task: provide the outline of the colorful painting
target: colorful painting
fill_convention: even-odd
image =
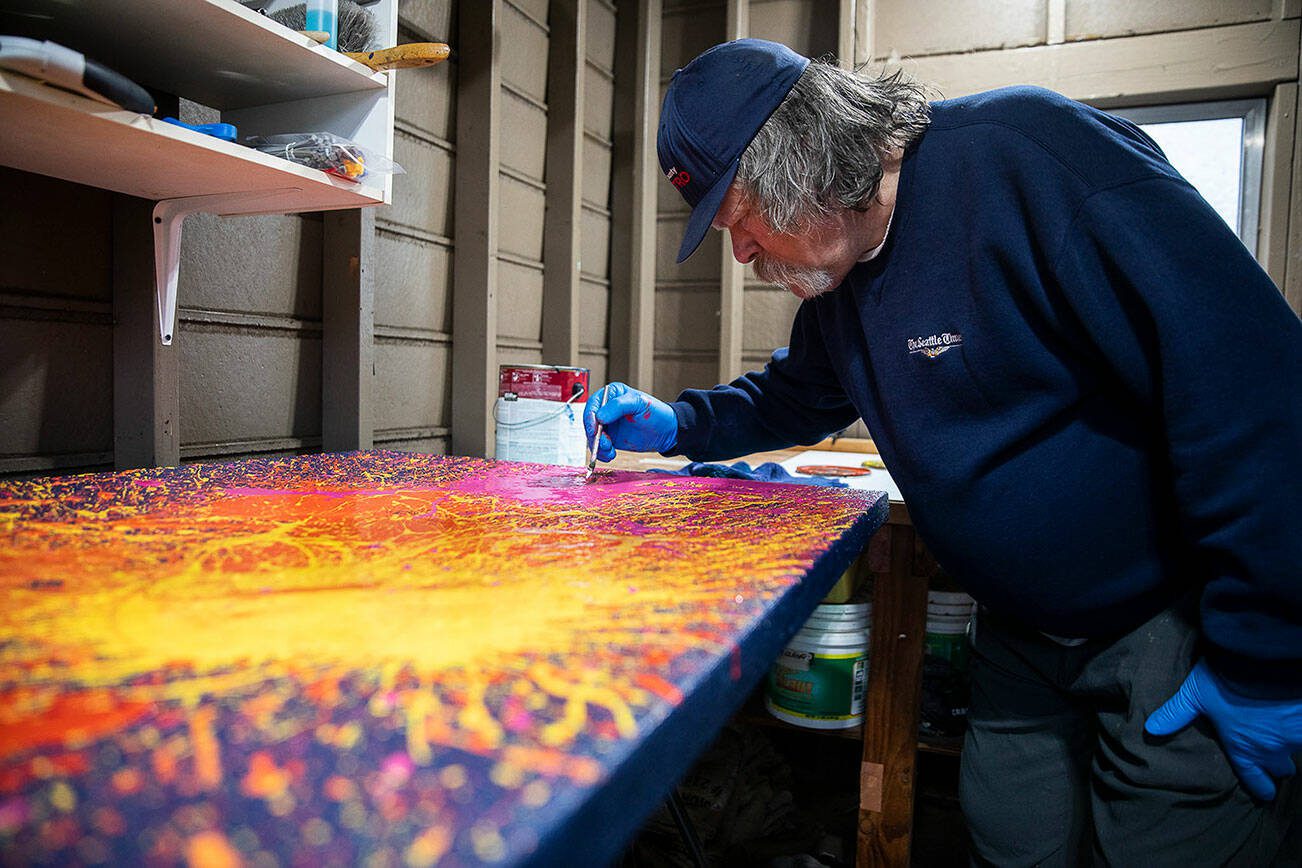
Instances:
[[[569,854],[613,855],[643,816],[677,776],[719,725],[885,516],[885,497],[870,492],[605,470],[586,485],[575,468],[367,451],[0,483],[0,862],[227,865],[406,865],[515,864]]]

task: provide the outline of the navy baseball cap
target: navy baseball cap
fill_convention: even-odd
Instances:
[[[665,95],[658,129],[657,150],[661,169],[693,209],[676,260],[684,261],[700,246],[738,169],[740,156],[810,63],[809,59],[778,43],[748,38],[715,45],[675,72]]]

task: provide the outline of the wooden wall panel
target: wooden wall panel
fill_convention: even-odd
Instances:
[[[838,0],[750,0],[749,31],[751,36],[780,42],[807,56],[835,55],[837,50]]]
[[[541,103],[546,101],[548,37],[545,27],[546,16],[528,16],[520,4],[506,2],[500,22],[500,36],[503,49],[501,61],[502,82],[519,89],[526,95]]]
[[[604,351],[610,344],[609,317],[610,293],[608,284],[587,279],[580,281],[581,304],[583,313],[579,323],[580,352],[590,354],[595,348]],[[617,336],[618,340],[624,340],[623,336]]]
[[[606,353],[588,352],[581,350],[579,356],[579,366],[588,368],[590,372],[590,382],[594,384],[604,384],[609,382],[613,379],[610,373],[608,356]]]
[[[407,172],[395,180],[392,206],[381,208],[376,217],[383,224],[399,224],[442,236],[451,236],[453,223],[453,199],[450,194],[455,176],[455,157],[448,149],[399,126],[395,131],[394,143],[395,157]]]
[[[220,318],[208,314],[202,321],[182,312],[176,344],[180,354],[180,433],[183,455],[191,458],[228,454],[226,443],[248,444],[239,451],[257,451],[257,440],[277,444],[291,438],[318,447],[321,428],[321,337],[319,324],[305,325],[286,318],[272,328],[264,317],[252,321],[232,314]]]
[[[516,170],[541,183],[544,179],[545,145],[547,133],[547,113],[544,108],[508,89],[504,89],[502,108],[502,129],[501,146],[503,166]]]
[[[1275,83],[1297,80],[1299,41],[1298,19],[1009,50],[910,58],[903,61],[911,74],[951,97],[1024,82],[1048,87],[1073,98],[1105,106],[1149,104],[1265,95]]]
[[[388,448],[401,448],[393,444],[395,439],[426,440],[437,434],[435,438],[447,442],[446,420],[450,417],[450,381],[446,375],[451,366],[451,347],[447,341],[425,340],[376,334],[375,361],[377,379],[388,384],[383,400],[377,401],[375,408],[376,445]],[[424,432],[424,436],[413,436],[415,432]]]
[[[657,351],[702,353],[712,356],[718,352],[718,295],[716,291],[703,291],[694,287],[682,288],[661,286],[657,292],[655,318],[657,336],[666,339],[656,344]],[[707,383],[701,382],[689,385],[706,388],[714,385],[716,380]]]
[[[1288,205],[1290,215],[1283,289],[1285,297],[1295,313],[1302,315],[1302,89],[1294,87],[1290,95],[1296,100],[1294,110],[1295,126],[1292,155],[1292,180],[1290,197]]]
[[[604,136],[609,137],[613,122],[614,82],[613,73],[608,76],[591,70],[595,74],[590,74],[585,83],[585,125],[588,130],[597,131],[605,131]]]
[[[394,205],[377,209],[375,251],[373,444],[378,448],[444,453],[448,450],[452,375],[451,358],[454,204],[456,161],[456,85],[459,62],[454,59],[429,69],[400,73],[396,87],[395,156],[408,172],[394,179]],[[456,48],[452,0],[423,0],[400,5],[400,41],[447,41]]]
[[[112,193],[5,167],[0,167],[0,292],[48,295],[64,298],[111,303],[111,235],[108,230],[112,211]]]
[[[750,35],[784,43],[800,53],[813,57],[836,56],[838,49],[839,2],[835,0],[752,0],[750,10]],[[740,315],[742,319],[740,363],[739,373],[756,368],[766,362],[774,349],[787,343],[790,326],[798,301],[788,291],[758,282],[751,266],[745,268]]]
[[[454,16],[455,8],[459,0],[398,0],[400,28],[400,34],[404,28],[410,31],[414,41],[433,41],[455,43]]]
[[[788,344],[792,325],[799,301],[793,294],[782,288],[765,284],[747,285],[744,316],[745,356],[751,359],[758,357],[766,361],[773,350]]]
[[[0,474],[35,474],[111,468],[113,460],[113,348],[112,195],[99,190],[7,168],[0,168]]]
[[[395,106],[396,124],[450,142],[455,138],[455,101],[453,97],[455,61],[422,70],[417,74],[400,74],[395,89]],[[420,35],[400,26],[399,33],[400,41],[420,41]]]
[[[1302,209],[1295,207],[1290,195],[1297,182],[1299,168],[1291,157],[1294,150],[1295,138],[1299,135],[1297,114],[1299,86],[1295,83],[1286,83],[1275,86],[1268,104],[1264,136],[1261,208],[1258,236],[1258,259],[1281,291],[1286,287],[1286,269],[1288,258],[1288,239],[1290,223],[1302,219]]]
[[[201,309],[258,313],[316,321],[321,319],[322,243],[322,223],[319,215],[297,216],[267,215],[225,218],[207,214],[197,214],[185,219],[178,293],[181,311]]]
[[[1046,0],[996,0],[979,4],[956,4],[950,0],[878,0],[872,6],[875,13],[873,57],[884,57],[896,52],[903,57],[1006,48],[1039,44],[1045,41],[1047,17]]]
[[[615,60],[616,18],[616,6],[609,0],[587,0],[587,59],[605,69],[613,69]]]
[[[686,387],[712,387],[719,380],[721,243],[717,235],[707,236],[696,253],[685,264],[674,263],[690,209],[675,190],[659,176],[655,185],[658,198],[654,353],[655,393],[669,399]],[[684,2],[664,6],[659,105],[663,103],[664,93],[676,69],[683,67],[702,51],[726,39],[728,3]]]
[[[499,260],[498,282],[499,292],[497,331],[499,339],[513,338],[534,341],[541,341],[542,315],[543,271],[535,265],[524,265],[507,257]]]
[[[1277,0],[1183,0],[1177,2],[1138,3],[1133,0],[1065,0],[1065,38],[1072,41],[1184,30],[1268,20],[1272,17]]]
[[[611,189],[610,182],[612,167],[612,148],[608,131],[600,138],[595,138],[599,134],[589,133],[584,137],[583,182],[582,186],[584,203],[609,210]],[[599,266],[593,264],[592,269],[606,270],[608,263],[604,263]],[[585,261],[584,268],[588,270],[589,266]],[[612,96],[611,92],[607,89],[607,95]]]
[[[14,296],[6,292],[0,307],[0,474],[17,471],[71,470],[84,462],[85,467],[111,464],[113,448],[113,411],[112,326],[109,311],[30,307],[22,309],[9,305]],[[58,459],[60,455],[80,455],[68,468]]]
[[[582,275],[590,278],[607,279],[609,274],[610,226],[609,214],[584,208],[582,212],[581,232],[582,250]]]
[[[585,64],[583,82],[583,135],[581,146],[580,278],[577,329],[579,364],[591,368],[593,384],[607,382],[610,340],[612,228],[611,199],[613,163],[614,107],[614,76],[616,25],[616,8],[606,0],[586,0]]]
[[[451,332],[451,291],[452,252],[448,243],[436,243],[382,228],[377,231],[377,258],[382,265],[376,276],[375,324],[446,334]]]
[[[661,84],[667,84],[675,70],[683,66],[706,49],[722,40],[725,28],[725,4],[718,2],[701,2],[696,2],[665,5],[662,22],[661,55]]]
[[[521,12],[529,16],[537,21],[544,22],[548,21],[548,9],[549,5],[548,0],[511,0],[511,4]]]
[[[374,445],[375,368],[374,363],[374,305],[378,259],[376,211],[371,208],[323,212],[321,381],[322,395],[321,448],[327,452],[371,449]]]
[[[659,243],[657,247],[656,275],[658,284],[672,284],[687,281],[717,286],[722,245],[717,242],[721,236],[717,233],[706,236],[697,252],[683,263],[675,263],[676,257],[686,224],[687,214],[667,214],[663,212],[657,222]],[[677,196],[676,191],[668,190],[663,194]]]
[[[499,182],[500,198],[499,242],[501,254],[517,256],[541,265],[542,259],[544,212],[544,191],[537,186],[526,182],[504,172]],[[541,295],[534,304],[541,305]]]
[[[659,106],[661,43],[663,18],[661,0],[624,0],[616,19],[615,86],[616,99],[612,108],[611,271],[609,376],[646,390],[655,390],[652,341],[655,286],[656,220],[659,170],[655,160],[654,135]]]
[[[510,343],[506,343],[499,346],[498,355],[500,363],[506,365],[534,365],[543,363],[542,355],[540,346],[522,346]]]
[[[706,384],[713,385],[717,367],[717,359],[715,353],[670,353],[656,352],[653,373],[657,396],[666,401],[674,400],[685,388],[709,388]]]

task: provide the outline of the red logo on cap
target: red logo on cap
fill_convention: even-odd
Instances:
[[[675,168],[670,170],[667,176],[671,184],[677,188],[681,188],[687,185],[691,180],[691,175],[687,172]]]

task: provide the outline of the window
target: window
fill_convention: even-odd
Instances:
[[[1199,192],[1226,221],[1252,253],[1256,256],[1265,118],[1265,99],[1255,99],[1153,107],[1120,109],[1113,112],[1134,122],[1156,141],[1172,164]]]

